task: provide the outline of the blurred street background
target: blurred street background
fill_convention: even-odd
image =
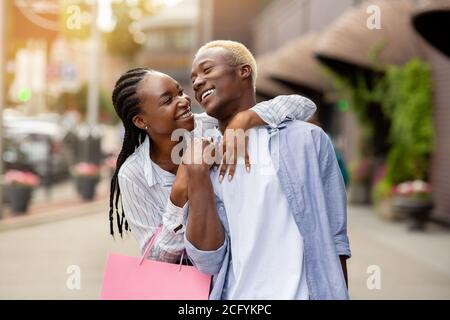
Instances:
[[[192,56],[202,44],[215,39],[229,39],[242,42],[254,53],[258,63],[257,96],[259,101],[286,94],[301,94],[313,100],[319,109],[311,122],[322,127],[332,139],[347,187],[349,204],[348,227],[353,257],[348,261],[350,294],[353,299],[450,299],[450,42],[450,0],[226,0],[0,0],[0,218],[0,299],[98,299],[107,252],[113,251],[138,256],[138,246],[131,234],[113,239],[109,234],[109,185],[123,137],[123,129],[112,105],[111,94],[115,82],[122,73],[133,67],[147,67],[167,73],[180,82],[187,94],[193,97],[190,79]],[[70,284],[73,274],[80,275],[80,288]],[[193,111],[202,112],[200,106],[193,100]]]

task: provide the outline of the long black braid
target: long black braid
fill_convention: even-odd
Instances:
[[[143,68],[136,68],[128,71],[120,77],[116,84],[112,94],[112,100],[116,113],[122,121],[125,129],[125,133],[122,148],[117,159],[116,168],[111,181],[109,217],[110,225],[110,233],[114,237],[114,229],[113,224],[114,216],[114,212],[116,213],[117,227],[121,238],[123,233],[123,225],[125,222],[125,231],[129,231],[129,227],[124,212],[121,200],[120,206],[121,212],[119,212],[120,189],[118,181],[118,173],[122,165],[126,160],[144,140],[147,133],[134,125],[132,121],[133,117],[139,114],[141,102],[136,92],[140,83],[151,70]]]

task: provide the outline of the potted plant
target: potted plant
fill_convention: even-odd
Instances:
[[[29,203],[31,199],[33,189],[39,185],[40,181],[39,177],[35,174],[27,171],[13,170],[9,170],[4,174],[4,179],[6,186],[6,192],[10,202],[11,207],[11,211],[16,214],[22,214],[26,212],[28,208]]]
[[[98,183],[100,179],[100,167],[96,164],[84,162],[76,164],[72,171],[73,177],[74,175],[77,190],[81,196],[84,200],[89,201],[93,199],[95,195],[95,190]]]
[[[431,188],[429,184],[421,180],[414,180],[401,183],[394,187],[393,194],[393,206],[398,210],[406,213],[411,218],[410,230],[423,230],[428,219],[433,206],[431,194]]]

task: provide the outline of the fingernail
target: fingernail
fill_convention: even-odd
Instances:
[[[246,170],[249,174],[250,172],[250,166],[246,166]]]
[[[232,179],[232,175],[228,175],[228,180],[231,181]]]
[[[221,175],[219,177],[219,182],[222,182],[223,181],[223,177],[225,176]]]

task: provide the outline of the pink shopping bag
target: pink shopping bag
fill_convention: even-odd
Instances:
[[[145,259],[153,244],[156,237],[160,231],[160,227],[152,237],[142,257],[138,258],[112,253],[108,255],[101,293],[101,300],[207,300],[209,296],[209,292],[211,280],[211,276],[203,274],[196,269],[195,267],[162,262]],[[184,253],[180,259],[183,260]]]

